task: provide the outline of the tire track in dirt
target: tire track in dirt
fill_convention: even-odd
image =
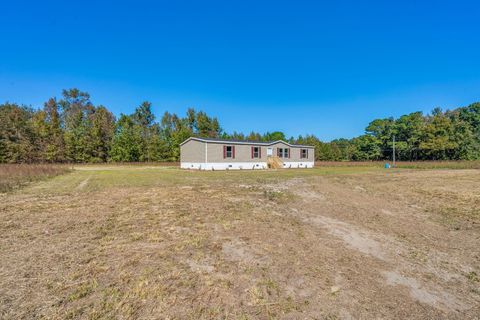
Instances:
[[[440,310],[451,312],[465,311],[471,309],[473,305],[450,294],[433,282],[425,283],[416,278],[404,276],[403,274],[418,273],[417,269],[419,265],[414,265],[403,257],[408,255],[408,247],[385,234],[375,233],[334,218],[323,215],[319,212],[325,209],[317,210],[304,206],[301,211],[291,207],[288,213],[294,216],[304,223],[310,225],[324,229],[329,234],[341,240],[349,248],[370,257],[383,261],[393,268],[379,272],[383,275],[383,283],[392,286],[403,286],[408,288],[411,297],[418,302],[429,305]],[[325,200],[325,196],[310,189],[305,188],[305,181],[294,180],[288,182],[288,190],[293,192],[303,203],[310,203],[314,200],[321,202]],[[419,271],[426,274],[433,269],[437,275],[446,272],[433,265],[428,265]],[[278,190],[278,186],[272,188]],[[449,274],[443,277],[449,278]],[[284,191],[287,188],[281,187]]]
[[[88,177],[82,181],[80,183],[75,189],[75,190],[79,191],[84,189],[87,185],[91,178],[91,176]]]
[[[411,297],[418,301],[446,311],[459,310],[466,310],[470,308],[461,301],[457,299],[452,295],[435,286],[430,285],[428,289],[418,280],[414,278],[403,276],[403,272],[412,270],[409,262],[400,260],[401,254],[407,252],[406,248],[401,244],[391,239],[384,235],[374,235],[370,232],[365,231],[344,222],[331,218],[323,216],[302,218],[303,222],[324,228],[328,233],[340,239],[349,247],[364,254],[391,264],[395,264],[398,266],[388,271],[381,271],[388,285],[399,285],[406,286],[409,290]],[[381,242],[374,239],[382,239]]]

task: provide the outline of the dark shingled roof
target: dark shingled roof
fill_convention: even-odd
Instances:
[[[240,140],[229,139],[213,138],[194,137],[190,137],[180,144],[181,145],[182,145],[191,140],[195,140],[204,142],[221,143],[245,144],[260,145],[266,146],[271,145],[277,143],[284,143],[290,146],[295,147],[301,147],[314,148],[314,146],[296,144],[292,144],[282,140],[270,141],[269,142],[263,141]]]

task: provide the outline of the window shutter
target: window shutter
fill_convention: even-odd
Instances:
[[[261,147],[257,147],[259,148],[259,158],[261,158]]]
[[[254,156],[254,148],[255,147],[251,146],[251,157],[253,160]]]
[[[224,144],[223,149],[223,157],[225,160],[226,156],[226,147]]]
[[[235,156],[235,146],[232,146],[232,157],[234,160]]]
[[[292,149],[288,148],[288,158],[290,158],[290,154],[291,150]]]

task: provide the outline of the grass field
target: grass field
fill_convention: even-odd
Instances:
[[[396,168],[411,169],[480,169],[480,161],[417,161],[413,162],[409,161],[398,161],[395,163]],[[315,166],[324,167],[374,167],[383,168],[387,162],[392,165],[392,161],[358,161],[354,162],[330,161],[317,161]]]
[[[325,164],[314,169],[254,171],[202,172],[180,170],[174,167],[130,165],[116,166],[101,165],[77,166],[72,172],[30,183],[26,187],[0,194],[0,319],[156,319],[373,319],[478,319],[480,306],[480,170],[470,169],[382,169],[380,165],[337,166]]]

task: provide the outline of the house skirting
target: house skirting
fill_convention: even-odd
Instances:
[[[181,168],[184,169],[209,170],[252,170],[267,169],[268,167],[267,162],[229,162],[209,163],[187,162],[181,162]],[[283,165],[284,168],[314,168],[314,162],[308,162],[284,162]]]
[[[310,162],[304,161],[306,162],[283,162],[283,167],[286,168],[313,168],[314,166],[314,162]]]

